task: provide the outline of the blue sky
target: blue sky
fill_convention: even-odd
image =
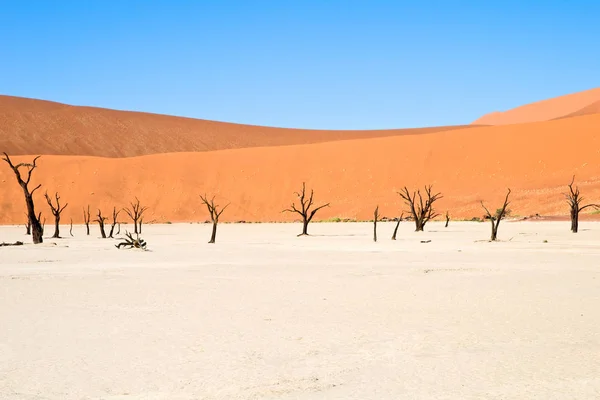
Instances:
[[[84,105],[169,114],[224,121],[284,127],[342,129],[397,128],[468,123],[487,112],[506,109],[537,100],[600,86],[600,1],[523,1],[474,1],[282,0],[159,1],[145,0],[33,1],[0,0],[0,93]]]

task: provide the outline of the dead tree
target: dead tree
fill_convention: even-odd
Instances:
[[[69,232],[71,237],[73,237],[74,236],[72,232],[73,230],[73,220],[71,217],[70,222],[70,232]]]
[[[121,249],[122,248],[120,247],[132,249],[136,248],[139,249],[146,250],[147,244],[144,240],[139,237],[139,234],[137,235],[135,240],[130,233],[126,231],[126,238],[122,238],[123,241],[114,246],[119,249]]]
[[[131,202],[130,207],[123,209],[132,220],[134,224],[134,233],[136,234],[140,233],[138,227],[138,222],[141,220],[144,213],[148,208],[140,205],[140,200],[136,196],[135,202]]]
[[[509,196],[511,192],[510,188],[509,188],[503,204],[502,208],[497,209],[493,216],[490,212],[485,206],[481,200],[481,204],[484,209],[486,213],[486,216],[490,221],[492,225],[492,229],[490,241],[496,241],[497,237],[498,227],[502,219],[508,214],[509,210],[507,210],[508,205],[510,204],[509,200]]]
[[[592,204],[582,205],[583,197],[581,197],[580,192],[578,187],[573,187],[575,176],[573,176],[572,182],[568,185],[569,189],[569,192],[564,194],[566,198],[570,208],[571,228],[572,233],[578,233],[578,227],[579,213],[584,210],[591,207],[599,209],[600,205],[596,204]]]
[[[445,223],[445,228],[447,228],[449,224],[450,218],[448,210],[445,215],[446,222]]]
[[[405,213],[402,213],[400,217],[397,219],[397,223],[393,232],[393,234],[391,240],[396,240],[396,237],[400,222],[403,220],[403,214]]]
[[[25,214],[26,218],[27,218],[25,226],[26,228],[26,235],[31,235],[31,223],[27,215],[28,214]]]
[[[59,227],[60,222],[61,214],[68,205],[68,203],[61,207],[60,202],[60,198],[57,192],[55,196],[56,205],[53,204],[52,200],[49,196],[47,192],[44,195],[47,202],[51,209],[52,214],[54,215],[55,221],[55,230],[53,238],[60,238]]]
[[[282,211],[283,212],[291,212],[299,214],[302,217],[303,227],[302,233],[296,236],[304,236],[308,235],[307,230],[308,224],[310,223],[317,211],[330,205],[330,203],[325,204],[311,209],[314,205],[314,190],[311,190],[309,197],[307,199],[306,192],[306,186],[304,181],[302,187],[302,191],[293,193],[299,198],[300,204],[300,208],[296,207],[295,203],[292,203],[290,208]]]
[[[96,220],[95,220],[99,225],[101,236],[102,238],[106,238],[107,237],[105,231],[105,222],[107,219],[107,217],[102,216],[102,213],[100,209],[98,209],[98,212]]]
[[[212,229],[211,240],[207,243],[215,243],[216,238],[217,226],[220,217],[223,212],[229,205],[228,204],[219,210],[219,206],[214,203],[214,197],[209,201],[206,195],[200,195],[202,203],[206,205],[210,215],[211,220],[213,224]]]
[[[376,208],[374,212],[374,236],[373,238],[374,242],[377,242],[377,224],[379,216],[379,212],[378,207],[377,205]]]
[[[87,234],[89,237],[90,233],[90,229],[89,225],[91,220],[90,208],[88,204],[87,211],[84,207],[83,211],[84,221],[86,228]]]
[[[425,186],[425,196],[423,196],[419,189],[411,194],[406,186],[398,193],[409,208],[409,210],[415,222],[417,232],[424,230],[424,227],[428,221],[438,216],[438,215],[433,207],[434,202],[442,198],[441,193],[432,194],[432,185]]]
[[[110,238],[114,238],[113,237],[115,227],[118,223],[117,218],[118,220],[118,215],[120,214],[121,210],[119,210],[117,211],[116,207],[113,207],[112,220],[109,235]],[[141,224],[140,227],[141,229]]]
[[[36,163],[40,156],[35,157],[32,163],[21,163],[14,165],[7,153],[3,153],[4,155],[3,159],[10,167],[13,171],[16,177],[18,183],[22,189],[24,194],[27,211],[28,221],[31,227],[33,243],[36,244],[43,243],[43,228],[38,216],[36,215],[33,197],[34,192],[39,189],[41,185],[36,186],[33,190],[29,190],[29,185],[33,172],[37,166]],[[25,168],[25,180],[21,174],[21,168]]]

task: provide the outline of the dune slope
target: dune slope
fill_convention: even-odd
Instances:
[[[164,154],[117,159],[76,156],[43,156],[33,179],[45,186],[37,193],[38,209],[49,217],[48,206],[42,202],[43,190],[60,192],[64,200],[69,202],[63,221],[81,222],[81,208],[89,203],[93,209],[102,208],[106,214],[113,206],[122,207],[136,195],[151,208],[146,221],[203,221],[209,217],[200,202],[199,194],[216,194],[220,204],[232,202],[222,219],[226,221],[271,221],[294,220],[296,216],[280,213],[293,199],[292,193],[305,181],[314,188],[317,202],[331,202],[331,207],[323,210],[316,219],[334,217],[366,219],[371,217],[374,207],[379,204],[382,215],[396,217],[401,207],[397,192],[404,184],[411,188],[432,182],[445,196],[439,203],[440,211],[450,210],[453,217],[470,218],[483,215],[479,200],[485,200],[490,209],[496,207],[509,187],[514,190],[512,210],[517,215],[544,214],[567,214],[562,192],[573,174],[588,200],[600,202],[600,136],[600,114],[580,117],[528,124],[474,128],[425,134],[351,140],[294,146],[251,148],[194,153]],[[22,223],[24,208],[22,194],[11,171],[3,163],[0,167],[0,223]],[[565,132],[569,132],[569,140],[565,140]]]
[[[473,125],[503,125],[545,121],[568,116],[577,116],[598,113],[599,109],[598,102],[600,102],[600,88],[596,88],[589,90],[544,100],[525,105],[503,112],[495,112],[485,115],[473,122]]]
[[[362,131],[343,131],[288,129],[244,125],[163,115],[67,105],[53,102],[0,95],[0,150],[17,155],[30,154],[81,155],[107,157],[129,157],[153,154],[179,152],[195,152],[239,148],[305,144],[341,140],[426,133],[458,128],[450,127]]]

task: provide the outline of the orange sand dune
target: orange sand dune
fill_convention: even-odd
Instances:
[[[165,154],[119,159],[72,156],[43,156],[34,178],[50,192],[58,190],[69,205],[62,220],[81,222],[81,208],[89,203],[93,209],[100,207],[107,213],[112,206],[122,207],[136,195],[150,208],[147,221],[203,221],[208,217],[197,196],[204,193],[216,194],[219,203],[232,202],[222,220],[271,221],[294,220],[294,216],[280,213],[304,180],[315,189],[317,202],[331,202],[331,207],[318,214],[318,218],[335,217],[369,219],[376,204],[384,216],[397,216],[402,205],[396,192],[405,184],[412,188],[432,182],[445,196],[439,203],[439,211],[449,210],[454,217],[469,218],[482,215],[481,198],[491,209],[498,206],[508,186],[514,190],[512,209],[518,215],[540,214],[545,215],[566,214],[567,210],[562,193],[574,173],[586,198],[600,203],[600,114],[530,124],[472,128],[425,134],[351,140],[303,145],[238,149],[196,153]],[[3,163],[0,167],[0,223],[23,223],[24,200],[12,172]],[[49,213],[40,189],[37,199],[38,208],[48,217]]]
[[[193,152],[240,148],[303,144],[362,138],[418,134],[458,128],[454,127],[361,131],[342,131],[287,129],[244,125],[136,112],[120,111],[98,108],[72,106],[53,102],[6,96],[0,96],[0,150],[16,155],[28,154],[81,155],[108,157],[128,157],[161,153],[182,152]]]
[[[503,112],[496,112],[485,115],[473,122],[473,125],[502,125],[546,121],[563,117],[585,115],[598,113],[600,108],[599,104],[600,100],[600,88],[597,88],[585,91],[536,102],[522,106]]]

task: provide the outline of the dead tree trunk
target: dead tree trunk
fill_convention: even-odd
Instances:
[[[71,237],[73,237],[74,236],[72,232],[73,230],[73,221],[71,217],[70,222],[70,232],[69,232]]]
[[[490,221],[492,226],[491,238],[489,239],[492,241],[497,241],[497,234],[499,225],[502,219],[506,216],[508,212],[507,208],[510,203],[509,200],[509,196],[511,192],[510,188],[509,188],[503,204],[502,208],[497,209],[493,216],[490,212],[485,206],[482,200],[481,204],[485,211],[487,217]]]
[[[432,185],[425,186],[425,199],[419,190],[411,194],[406,186],[404,187],[401,192],[398,193],[409,208],[409,211],[412,215],[415,222],[416,231],[423,231],[426,223],[430,220],[438,216],[433,207],[434,202],[442,198],[441,193],[432,194]]]
[[[89,237],[90,234],[90,229],[89,225],[91,220],[90,208],[88,204],[87,211],[84,207],[83,211],[84,221],[86,228],[86,232]]]
[[[596,204],[592,204],[582,205],[583,197],[581,197],[580,192],[578,187],[573,187],[575,176],[573,176],[572,182],[568,185],[569,189],[569,193],[564,193],[570,208],[571,230],[574,234],[578,232],[578,223],[579,213],[587,208],[593,207],[594,208],[599,208],[600,205]]]
[[[450,219],[449,212],[447,211],[445,216],[446,220],[445,224],[445,228],[447,228],[449,224]]]
[[[228,204],[219,210],[219,206],[214,203],[214,197],[209,201],[206,195],[200,195],[202,203],[206,205],[210,215],[211,220],[213,224],[212,227],[212,231],[210,241],[207,243],[215,243],[216,240],[217,226],[219,219],[224,210],[230,205]]]
[[[379,216],[378,206],[376,206],[376,208],[374,212],[374,234],[373,238],[374,242],[377,242],[377,224]]]
[[[397,219],[397,223],[393,232],[393,234],[391,240],[396,240],[397,233],[400,223],[403,219],[403,212],[400,217]]]
[[[283,212],[291,212],[298,213],[302,218],[303,226],[302,233],[296,236],[304,236],[308,235],[307,229],[309,224],[312,220],[317,211],[321,209],[330,205],[329,203],[322,205],[311,210],[313,206],[314,191],[312,189],[309,196],[307,199],[306,192],[306,187],[305,182],[302,183],[302,192],[295,192],[295,195],[299,198],[300,204],[300,208],[296,207],[295,203],[292,203],[290,208],[282,211]]]
[[[31,223],[27,215],[28,214],[25,214],[26,218],[27,218],[25,226],[26,228],[26,235],[31,235]]]
[[[118,223],[117,218],[118,220],[118,216],[121,211],[122,210],[119,210],[117,211],[116,207],[113,207],[112,221],[110,229],[109,236],[111,238],[113,238],[114,230],[116,226]]]
[[[142,234],[142,230],[143,218],[140,218],[139,222],[138,226],[139,224],[139,234]]]
[[[60,198],[57,192],[55,195],[56,206],[52,202],[52,200],[46,191],[45,196],[46,200],[51,209],[52,214],[54,215],[55,221],[55,230],[53,238],[60,238],[59,228],[60,222],[61,214],[68,205],[68,203],[61,207],[60,202]]]
[[[131,202],[130,207],[123,209],[132,220],[134,224],[134,233],[136,234],[141,233],[138,222],[142,219],[144,213],[149,207],[144,207],[140,205],[140,200],[136,196],[135,202]]]
[[[119,221],[118,226],[118,228],[116,234],[119,235],[120,233],[121,224]]]
[[[31,180],[32,173],[38,165],[36,163],[40,156],[35,157],[32,163],[21,163],[14,165],[7,153],[3,153],[4,155],[3,159],[10,167],[13,171],[16,177],[18,183],[21,187],[24,194],[27,211],[28,221],[31,226],[32,237],[34,245],[35,244],[43,243],[43,228],[38,216],[36,215],[33,197],[34,192],[42,186],[40,185],[36,186],[33,190],[30,191],[28,186]],[[20,168],[26,168],[26,178],[23,180]]]
[[[102,216],[102,213],[100,209],[98,209],[98,212],[96,220],[95,220],[99,225],[101,236],[102,238],[106,238],[107,237],[105,231],[105,222],[107,219],[106,217]]]

